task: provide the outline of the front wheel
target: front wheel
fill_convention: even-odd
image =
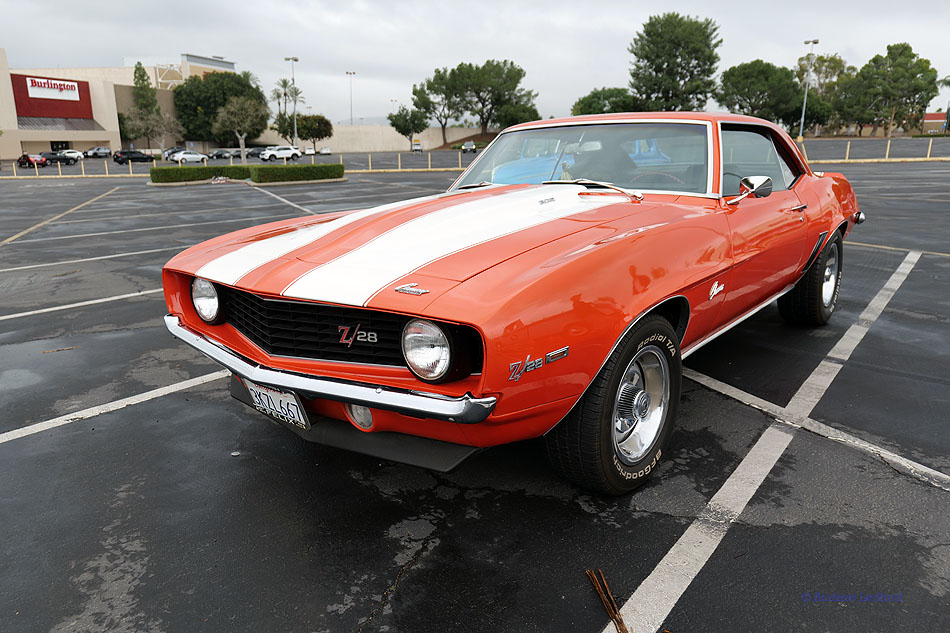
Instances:
[[[779,312],[785,321],[795,324],[814,325],[824,325],[829,321],[837,306],[843,265],[843,247],[841,235],[836,232],[802,278],[797,283],[793,289],[781,297],[778,302]]]
[[[562,421],[545,436],[547,455],[553,467],[564,477],[583,487],[602,494],[619,495],[627,493],[642,485],[657,467],[671,436],[680,397],[682,368],[678,340],[669,323],[661,317],[651,316],[638,323],[611,355],[582,398]]]

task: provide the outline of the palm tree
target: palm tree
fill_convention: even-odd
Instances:
[[[302,95],[302,90],[298,87],[292,86],[287,90],[288,96],[288,100],[294,104],[294,111],[298,103],[302,104],[307,102]]]
[[[286,112],[287,110],[288,97],[289,90],[293,87],[293,83],[289,79],[285,78],[280,78],[276,83],[277,88],[281,93],[281,99],[283,103],[283,111]]]
[[[284,97],[283,92],[278,88],[274,88],[270,94],[270,99],[276,101],[278,108],[278,113],[282,113],[281,104]]]
[[[255,87],[260,88],[260,81],[258,77],[249,70],[245,70],[240,73],[242,78],[248,82],[251,86]]]

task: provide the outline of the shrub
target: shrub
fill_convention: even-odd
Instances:
[[[278,165],[272,166],[256,165],[250,166],[250,177],[253,182],[262,183],[316,180],[342,178],[344,174],[344,166],[340,164],[319,164],[305,165]]]
[[[176,166],[152,167],[150,173],[151,181],[158,183],[187,182],[206,180],[219,176],[240,180],[250,178],[250,167],[241,165],[217,165],[215,166]]]
[[[222,176],[237,180],[250,179],[255,182],[262,183],[331,179],[344,177],[344,166],[340,164],[317,164],[315,165],[282,165],[266,166],[260,165],[180,166],[153,167],[150,173],[152,182],[159,183],[189,182],[207,180],[218,176]]]

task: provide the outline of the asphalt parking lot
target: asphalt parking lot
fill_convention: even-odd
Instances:
[[[256,191],[239,184],[159,189],[131,179],[1,181],[0,186],[0,621],[0,631],[324,631],[613,631],[584,570],[602,568],[631,631],[945,631],[950,581],[950,278],[948,163],[822,165],[851,178],[868,221],[854,230],[846,247],[839,312],[824,329],[786,327],[773,305],[688,358],[677,430],[656,477],[629,498],[593,498],[554,477],[533,441],[484,451],[446,475],[305,443],[231,399],[218,366],[171,338],[160,321],[166,310],[159,288],[161,264],[188,245],[242,227],[297,215],[371,206],[442,191],[455,173],[351,174],[347,182]]]
[[[384,152],[302,156],[295,161],[287,160],[288,164],[308,164],[343,163],[347,170],[424,169],[447,169],[467,167],[477,154],[448,150],[428,152]],[[132,175],[146,176],[152,166],[178,166],[170,161],[118,163],[111,159],[88,158],[71,166],[65,163],[23,168],[14,165],[15,161],[3,161],[0,165],[0,177],[24,176],[37,177],[79,176]],[[240,159],[217,159],[206,162],[210,166],[219,165],[240,164]],[[264,162],[258,158],[249,158],[247,164],[284,165],[284,159]]]

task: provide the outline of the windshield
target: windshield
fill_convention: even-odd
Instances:
[[[694,123],[644,123],[581,125],[544,128],[510,132],[502,135],[482,155],[455,188],[485,182],[496,184],[539,184],[548,180],[568,180],[580,178],[611,183],[622,187],[644,191],[667,191],[691,193],[707,193],[708,159],[707,125]]]

